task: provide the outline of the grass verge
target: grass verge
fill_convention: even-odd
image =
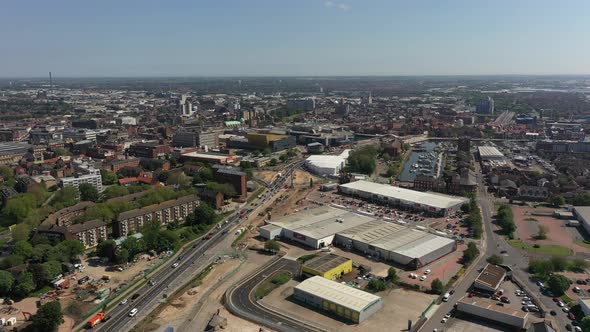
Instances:
[[[589,242],[585,240],[577,240],[573,242],[578,245],[586,248],[590,248],[590,242]]]
[[[255,295],[256,299],[261,299],[267,295],[273,290],[286,283],[291,279],[291,274],[287,272],[281,272],[276,274],[271,278],[264,281],[256,290]]]
[[[568,248],[560,246],[540,246],[536,248],[525,243],[519,240],[508,240],[508,243],[512,246],[518,249],[531,253],[547,255],[556,256],[568,256],[571,254],[571,250]]]
[[[249,203],[255,199],[263,192],[265,188],[263,187],[259,187],[251,196],[247,198],[246,202]]]
[[[231,247],[233,247],[237,246],[244,237],[245,237],[248,230],[243,230],[236,239],[232,242]]]

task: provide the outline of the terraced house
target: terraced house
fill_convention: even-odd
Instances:
[[[116,237],[126,236],[140,231],[148,221],[157,221],[164,225],[177,220],[183,222],[186,217],[195,210],[195,208],[199,205],[200,201],[197,195],[188,195],[177,199],[171,200],[141,208],[120,213],[117,218],[114,224],[114,232]]]

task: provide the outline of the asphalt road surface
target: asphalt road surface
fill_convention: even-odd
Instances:
[[[227,234],[229,230],[242,220],[246,220],[240,218],[240,211],[246,209],[248,214],[256,210],[263,202],[272,198],[282,187],[289,178],[292,172],[302,164],[299,160],[286,166],[281,177],[277,177],[267,188],[263,194],[252,202],[245,205],[243,209],[233,214],[228,218],[226,223],[222,223],[221,229],[216,229],[214,235],[207,241],[204,237],[185,253],[183,258],[179,260],[169,262],[163,267],[150,279],[156,283],[152,286],[147,283],[134,292],[141,295],[136,300],[129,300],[128,304],[115,306],[106,316],[112,316],[108,321],[100,324],[96,328],[97,330],[118,332],[127,330],[130,322],[134,319],[139,319],[149,313],[141,310],[146,308],[150,308],[153,303],[163,298],[163,294],[172,294],[176,289],[169,289],[169,285],[187,271],[205,268],[208,257],[205,257],[208,249],[220,242]],[[138,313],[136,317],[130,317],[129,312],[134,308],[138,308]],[[176,262],[180,264],[175,268],[171,267]]]
[[[255,297],[256,288],[267,279],[271,277],[276,273],[285,271],[290,273],[294,276],[299,274],[300,266],[298,262],[289,259],[281,258],[273,262],[256,273],[240,281],[235,287],[228,290],[226,297],[227,301],[226,306],[234,313],[244,318],[252,320],[259,324],[283,331],[289,332],[310,331],[320,331],[311,326],[299,321],[267,309],[260,305]]]

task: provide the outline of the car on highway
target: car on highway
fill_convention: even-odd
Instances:
[[[125,299],[121,301],[120,304],[120,305],[124,305],[128,303],[128,299]]]
[[[170,267],[175,268],[179,266],[179,262],[176,262]]]
[[[129,313],[128,315],[129,317],[133,317],[137,314],[138,310],[137,308],[133,308]]]
[[[140,294],[139,293],[135,293],[131,298],[131,300],[134,300],[140,297]]]

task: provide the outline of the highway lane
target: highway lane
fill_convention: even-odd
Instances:
[[[305,323],[276,312],[267,309],[258,303],[255,296],[256,288],[262,283],[276,273],[284,271],[288,272],[295,276],[299,274],[300,264],[293,260],[281,258],[272,262],[267,266],[239,282],[236,286],[230,289],[226,295],[226,300],[230,303],[226,303],[226,307],[235,314],[243,318],[254,321],[259,324],[275,329],[288,332],[295,331],[310,332],[321,331]]]
[[[229,230],[247,218],[241,219],[239,216],[241,209],[230,216],[227,223],[222,223],[222,227],[216,230],[211,239],[198,242],[184,254],[185,257],[179,261],[178,267],[172,269],[172,265],[176,262],[169,262],[151,279],[155,281],[154,287],[146,284],[135,292],[140,294],[140,297],[126,305],[119,305],[115,307],[107,314],[111,316],[110,320],[97,326],[97,330],[110,331],[125,331],[128,324],[134,319],[138,320],[149,313],[141,310],[148,308],[157,300],[161,299],[164,293],[172,294],[174,289],[168,289],[170,284],[184,274],[188,269],[197,267],[201,270],[207,266],[207,257],[206,253],[208,249],[219,243]],[[301,161],[296,161],[287,165],[282,176],[276,178],[273,182],[261,196],[243,207],[248,210],[247,214],[255,212],[257,208],[261,206],[261,202],[271,199],[282,187],[293,171],[301,165]],[[132,308],[137,308],[139,311],[137,317],[129,317],[128,314]]]

